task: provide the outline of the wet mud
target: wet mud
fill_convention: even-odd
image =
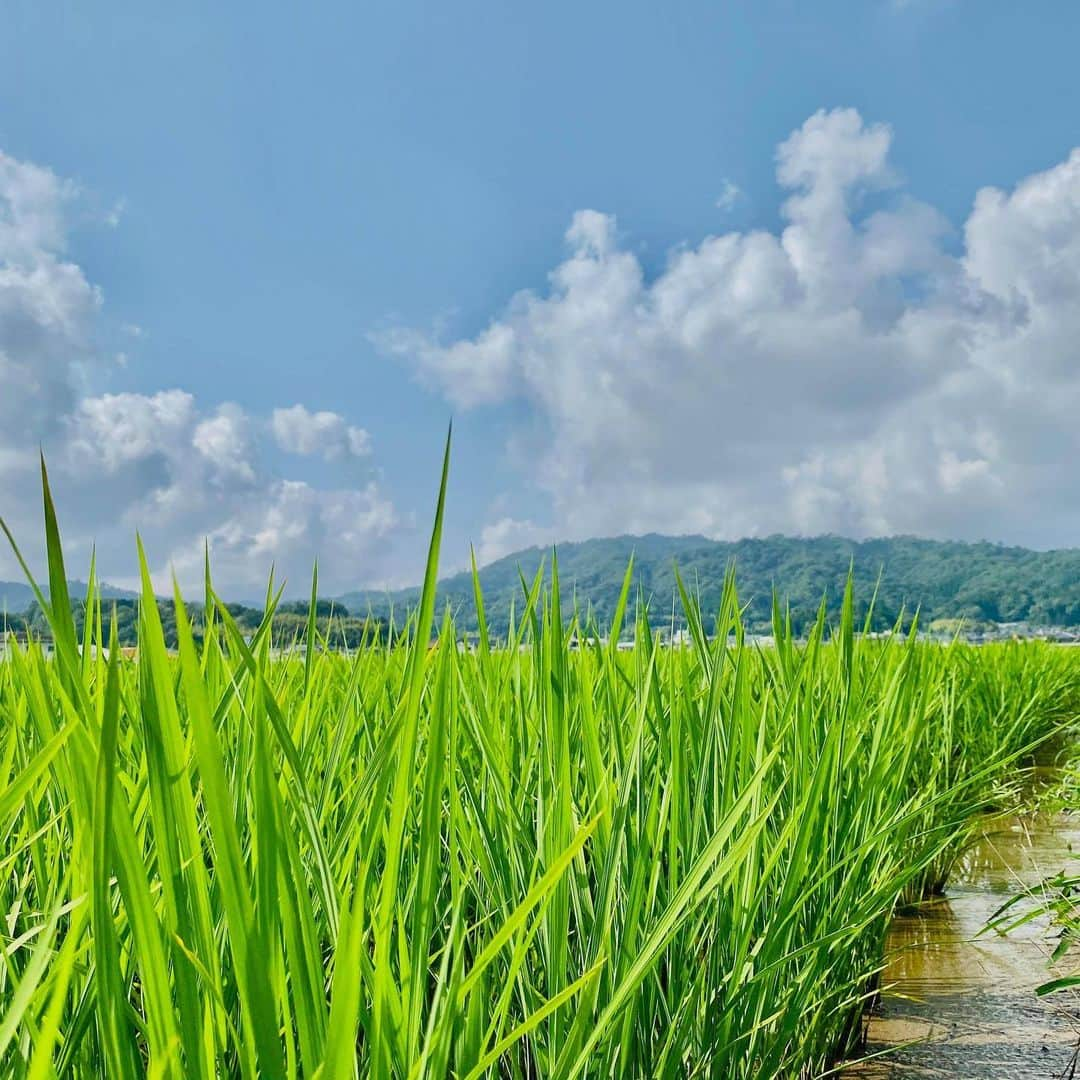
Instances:
[[[920,906],[916,912],[896,916],[890,931],[880,999],[869,1019],[865,1055],[883,1055],[842,1070],[849,1080],[901,1080],[905,1078],[978,1077],[987,1080],[1025,1080],[1080,1076],[1075,1064],[1080,1026],[1080,1003],[1071,993],[1038,998],[1034,987],[1078,967],[1076,957],[1068,956],[1056,970],[1048,962],[1057,940],[1046,919],[1038,918],[1006,935],[985,931],[986,924],[1005,901],[1022,887],[1034,885],[1063,869],[1080,870],[1072,851],[1080,852],[1080,819],[1058,815],[1035,815],[992,821],[957,870],[947,896]]]

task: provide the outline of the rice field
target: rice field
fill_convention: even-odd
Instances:
[[[556,570],[525,584],[508,638],[490,640],[478,590],[479,646],[460,649],[452,613],[435,610],[446,467],[422,598],[403,635],[343,653],[321,640],[313,620],[295,655],[276,656],[268,627],[247,638],[216,599],[209,570],[198,638],[177,592],[178,655],[167,651],[145,559],[137,657],[110,648],[110,610],[92,594],[81,639],[75,631],[57,521],[45,486],[49,587],[42,593],[55,648],[13,647],[0,667],[0,1072],[6,1078],[336,1078],[821,1077],[854,1042],[882,960],[886,928],[897,906],[942,888],[976,814],[1015,805],[1017,781],[1034,748],[1069,726],[1080,709],[1080,656],[1045,644],[937,647],[903,635],[876,641],[858,632],[850,588],[837,626],[820,617],[806,640],[797,641],[777,604],[773,648],[746,642],[734,576],[717,611],[703,611],[689,590],[680,596],[693,647],[666,649],[648,627],[628,574],[613,625],[593,628],[559,606]]]

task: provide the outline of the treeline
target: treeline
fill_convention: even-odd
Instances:
[[[334,648],[355,648],[364,643],[381,643],[386,640],[387,626],[381,619],[352,616],[345,606],[321,599],[316,605],[316,625],[318,633]],[[274,610],[271,626],[271,643],[276,648],[286,648],[305,639],[308,630],[309,606],[308,602],[285,602]],[[130,599],[110,599],[102,602],[102,613],[107,627],[115,612],[118,640],[123,647],[137,645],[140,600]],[[7,633],[47,640],[51,635],[44,613],[36,603],[23,613],[3,615],[3,627]],[[264,621],[264,610],[240,604],[223,604],[245,637],[255,633]],[[158,600],[158,608],[167,645],[173,649],[177,646],[176,610],[172,600]],[[201,641],[205,622],[204,607],[199,604],[189,604],[186,608],[195,638]],[[86,604],[80,600],[73,603],[73,612],[78,632],[82,637],[86,614]]]

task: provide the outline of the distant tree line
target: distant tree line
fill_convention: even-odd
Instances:
[[[319,635],[333,648],[355,648],[364,642],[385,642],[387,625],[377,618],[352,616],[343,605],[320,599],[316,605],[316,627]],[[309,603],[291,601],[278,605],[273,614],[270,633],[274,648],[286,648],[305,639],[308,628]],[[106,635],[115,611],[118,641],[123,647],[137,644],[140,600],[131,599],[107,599],[101,602]],[[29,635],[45,641],[52,637],[44,611],[35,603],[24,612],[3,615],[0,628],[20,636]],[[224,605],[242,633],[250,635],[256,632],[264,620],[264,610],[231,602]],[[158,609],[167,645],[171,648],[177,647],[176,609],[172,600],[158,600]],[[201,641],[205,623],[203,605],[191,603],[186,609],[196,641]],[[85,602],[78,600],[73,602],[73,616],[80,639],[83,633],[86,611]]]

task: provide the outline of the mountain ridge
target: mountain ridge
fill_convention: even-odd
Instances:
[[[717,605],[725,572],[732,563],[750,628],[764,629],[769,625],[773,586],[799,625],[811,620],[823,598],[832,612],[837,609],[849,569],[853,569],[857,600],[863,612],[877,589],[874,624],[881,629],[920,609],[922,626],[936,619],[1080,627],[1080,548],[1034,549],[985,541],[944,541],[904,535],[856,540],[831,534],[812,537],[791,537],[781,534],[731,541],[713,541],[699,535],[673,536],[651,533],[591,539],[555,545],[563,601],[592,609],[601,628],[613,612],[629,557],[635,556],[635,581],[650,602],[650,620],[657,626],[670,624],[676,587],[675,564],[687,585],[699,589],[706,612]],[[530,580],[543,560],[550,565],[550,549],[533,546],[504,556],[479,570],[488,622],[496,633],[506,632],[512,598],[520,611],[522,591],[518,571]],[[416,602],[418,586],[394,591],[353,590],[338,597],[351,612],[386,617],[392,609],[401,612]],[[439,602],[452,604],[464,629],[476,629],[471,572],[463,571],[439,579]]]
[[[35,602],[34,592],[29,585],[21,582],[7,581],[0,580],[0,612],[6,611],[10,613],[25,613]],[[139,595],[135,592],[110,585],[107,583],[98,583],[98,590],[103,599],[135,599]],[[88,583],[78,580],[69,580],[67,584],[72,599],[85,599]],[[47,585],[42,585],[44,591],[48,594]]]

